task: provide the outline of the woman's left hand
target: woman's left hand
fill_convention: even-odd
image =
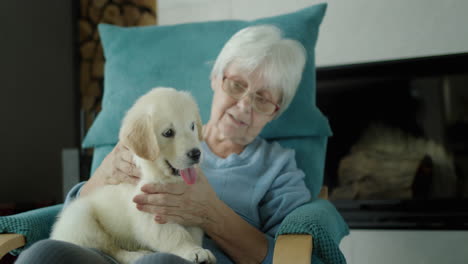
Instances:
[[[203,227],[213,221],[212,216],[217,207],[217,203],[220,202],[215,192],[209,183],[206,177],[201,170],[197,166],[197,180],[195,184],[189,185],[184,182],[164,184],[156,184],[152,183],[146,184],[141,187],[143,193],[134,197],[133,201],[137,204],[137,208],[142,211],[156,215],[154,216],[155,221],[161,224],[172,222],[181,224],[187,226],[198,226]]]

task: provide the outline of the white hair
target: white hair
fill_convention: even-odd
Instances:
[[[224,46],[217,58],[211,73],[211,79],[218,78],[223,78],[225,69],[231,64],[233,64],[242,71],[247,74],[254,72],[259,75],[267,88],[274,92],[278,92],[281,97],[279,104],[281,108],[276,117],[286,110],[293,98],[299,85],[306,60],[306,51],[302,44],[296,40],[284,38],[280,29],[271,25],[250,26],[235,33]]]

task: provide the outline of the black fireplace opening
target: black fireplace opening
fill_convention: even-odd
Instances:
[[[331,67],[318,67],[317,72],[317,105],[328,118],[333,132],[328,142],[324,184],[328,186],[330,198],[351,228],[420,229],[468,229],[468,53]]]

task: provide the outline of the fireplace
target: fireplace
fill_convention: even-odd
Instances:
[[[329,140],[325,172],[325,184],[329,187],[331,200],[352,228],[468,229],[468,110],[468,53],[451,55],[319,68],[317,72],[317,104],[329,120],[334,134]]]

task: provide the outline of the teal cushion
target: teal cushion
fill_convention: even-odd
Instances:
[[[286,37],[300,41],[306,49],[308,58],[298,91],[288,110],[277,119],[267,125],[261,133],[262,138],[274,139],[302,136],[330,135],[330,129],[327,120],[315,106],[315,60],[314,51],[320,25],[326,9],[326,4],[319,4],[289,14],[250,21],[233,20],[162,26],[130,27],[126,28],[112,25],[98,25],[106,60],[103,102],[101,111],[85,137],[82,147],[92,147],[115,144],[118,140],[118,133],[123,116],[136,99],[154,87],[167,86],[189,91],[193,94],[199,105],[203,123],[207,123],[211,107],[212,94],[209,77],[213,63],[224,44],[236,31],[248,26],[262,24],[273,24],[282,29]]]

